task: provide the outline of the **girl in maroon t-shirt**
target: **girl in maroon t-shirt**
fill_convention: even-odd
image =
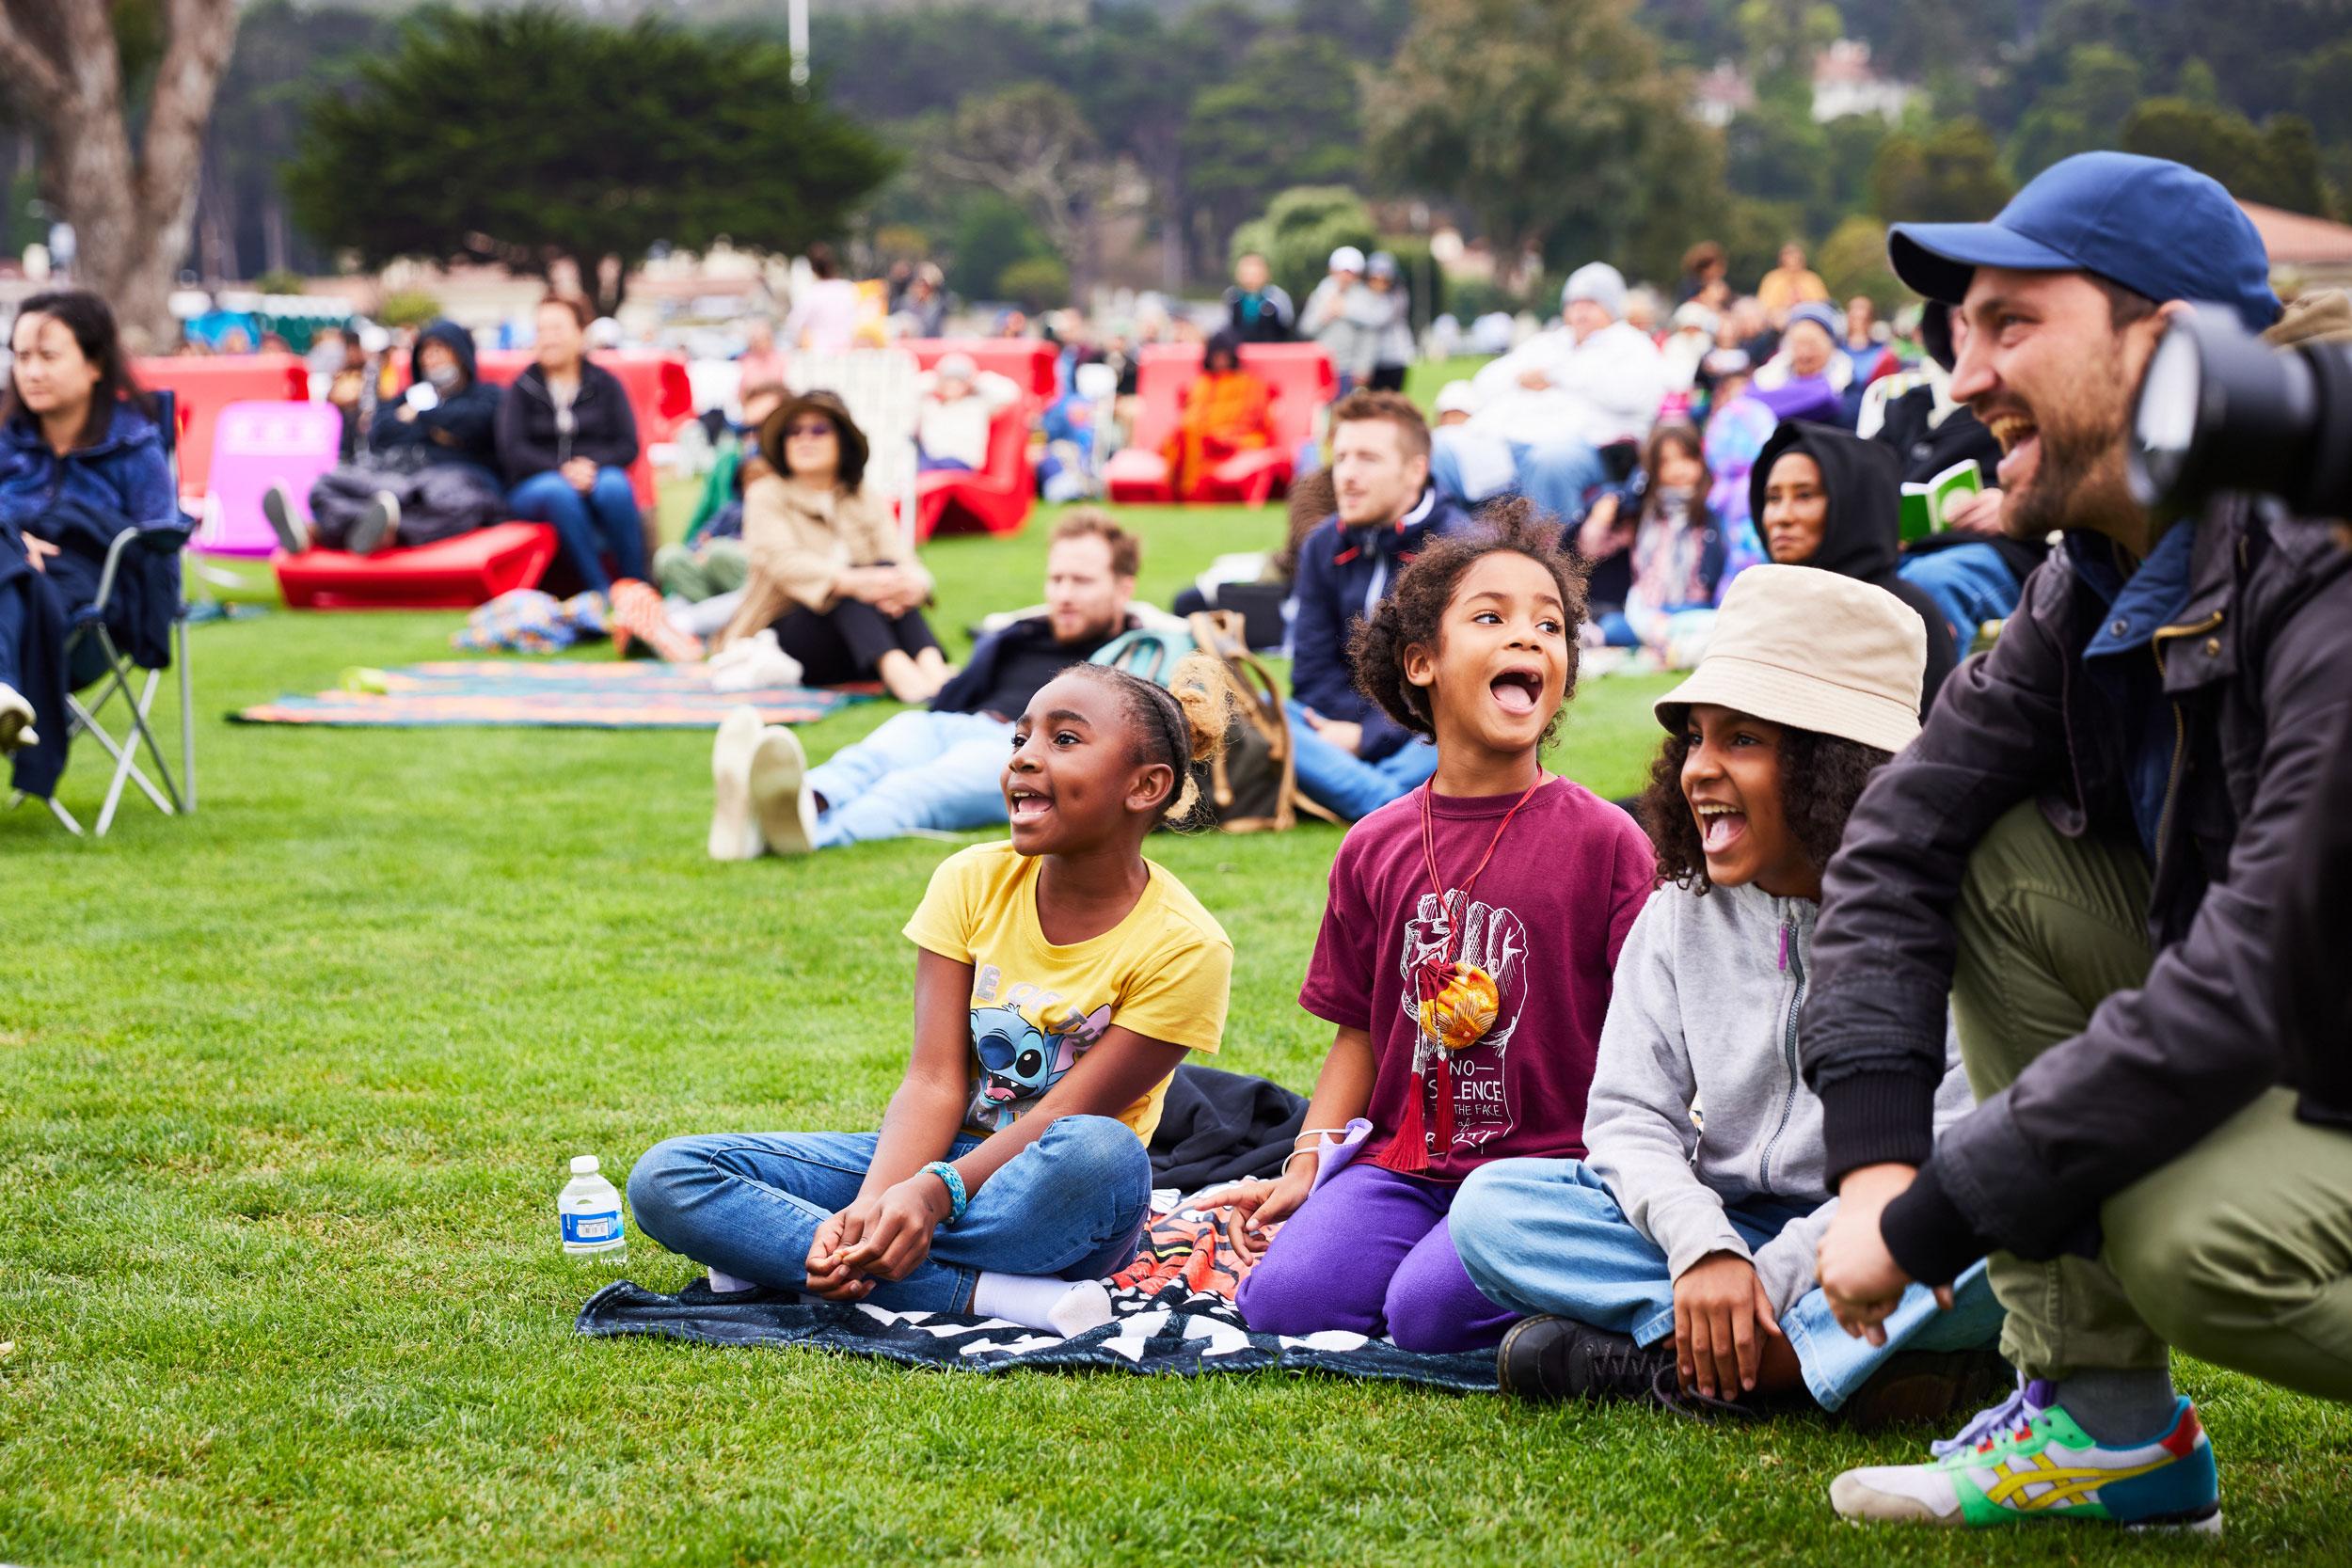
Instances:
[[[1237,1293],[1241,1313],[1260,1333],[1389,1332],[1405,1348],[1449,1352],[1497,1342],[1511,1316],[1480,1296],[1458,1260],[1444,1221],[1460,1180],[1486,1162],[1514,1155],[1581,1156],[1585,1103],[1618,949],[1654,883],[1654,852],[1630,816],[1570,782],[1543,772],[1539,753],[1574,683],[1583,588],[1553,529],[1522,501],[1487,511],[1483,527],[1425,548],[1357,637],[1357,683],[1401,724],[1436,739],[1438,765],[1431,783],[1357,822],[1342,846],[1300,1005],[1338,1027],[1334,1046],[1319,1076],[1299,1148],[1279,1180],[1232,1189],[1230,1232],[1246,1256],[1264,1253]],[[1362,1116],[1374,1129],[1348,1164],[1317,1185],[1320,1134]],[[1294,1213],[1269,1246],[1263,1228]]]

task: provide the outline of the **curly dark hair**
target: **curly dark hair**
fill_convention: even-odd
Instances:
[[[1838,847],[1848,819],[1870,776],[1892,757],[1890,752],[1813,731],[1783,726],[1778,749],[1784,816],[1800,847],[1816,867],[1825,867]],[[1710,887],[1698,830],[1681,786],[1680,775],[1691,747],[1687,733],[1677,728],[1662,744],[1636,812],[1655,849],[1658,879],[1703,895]]]
[[[1525,499],[1514,497],[1493,501],[1479,511],[1473,527],[1446,536],[1424,547],[1396,578],[1391,592],[1352,633],[1348,650],[1357,689],[1406,730],[1435,738],[1426,693],[1406,679],[1406,650],[1415,644],[1437,647],[1444,614],[1465,572],[1481,558],[1495,552],[1517,552],[1547,569],[1554,580],[1563,608],[1566,646],[1562,711],[1575,691],[1580,664],[1578,631],[1586,617],[1585,574],[1565,546],[1562,526]],[[1540,745],[1550,745],[1560,721],[1557,711],[1542,735]]]

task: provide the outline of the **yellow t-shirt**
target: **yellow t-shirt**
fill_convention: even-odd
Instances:
[[[1150,882],[1134,908],[1114,928],[1086,942],[1059,946],[1044,939],[1036,911],[1040,862],[999,841],[961,850],[940,864],[903,934],[925,950],[971,966],[972,1092],[966,1126],[982,1135],[1009,1125],[1033,1106],[1113,1022],[1144,1037],[1200,1051],[1217,1050],[1227,1011],[1232,951],[1223,928],[1170,872],[1148,861]],[[1161,1115],[1168,1080],[1164,1079],[1118,1117],[1147,1143]]]

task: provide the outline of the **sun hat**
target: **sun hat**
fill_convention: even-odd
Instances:
[[[1477,411],[1478,398],[1470,381],[1458,379],[1442,385],[1434,401],[1434,412],[1440,415],[1452,412],[1473,413]]]
[[[785,457],[786,433],[791,423],[804,414],[819,414],[834,425],[839,446],[837,475],[842,489],[854,491],[860,486],[869,456],[868,442],[839,396],[829,390],[811,390],[790,398],[763,421],[757,436],[758,451],[779,476],[791,473]]]
[[[1353,245],[1343,245],[1331,251],[1327,269],[1330,272],[1363,272],[1366,264],[1366,260],[1362,250]]]
[[[1629,289],[1621,273],[1607,262],[1594,261],[1578,268],[1569,276],[1563,289],[1562,308],[1581,300],[1593,302],[1602,307],[1613,320],[1622,320]]]
[[[1890,229],[1888,256],[1900,281],[1927,298],[1959,305],[1980,265],[2026,271],[2088,271],[2160,303],[2174,299],[2217,303],[2233,309],[2249,331],[2260,332],[2278,319],[2281,307],[2270,285],[2268,258],[2261,235],[2224,187],[2208,176],[2169,160],[2113,151],[2090,151],[2062,159],[2034,178],[1988,223],[1898,223]]]
[[[1707,651],[1688,678],[1654,703],[1654,713],[1669,731],[1678,730],[1694,704],[1716,705],[1770,721],[1841,738],[1894,753],[1917,736],[1926,649],[1925,624],[1915,610],[1884,589],[1831,572],[1803,566],[1758,564],[1738,575],[1720,606]]]

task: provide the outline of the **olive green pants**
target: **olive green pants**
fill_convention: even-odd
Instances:
[[[2177,1158],[2104,1203],[2102,1257],[2032,1263],[1997,1251],[1990,1259],[1991,1283],[2008,1312],[2003,1352],[2027,1376],[2166,1366],[2167,1346],[2305,1393],[2352,1402],[2352,1135],[2296,1120],[2291,1092],[2274,1087]],[[1979,1100],[2006,1086],[2040,1053],[2077,1036],[2106,995],[2144,984],[2153,958],[2144,926],[2150,872],[2136,847],[2065,839],[2029,803],[2006,815],[1972,855],[1958,907],[1959,954],[1952,1002],[1966,1069]]]
[[[654,578],[664,594],[698,603],[743,587],[748,579],[749,554],[739,539],[714,539],[692,546],[671,544],[662,546],[653,556]]]

